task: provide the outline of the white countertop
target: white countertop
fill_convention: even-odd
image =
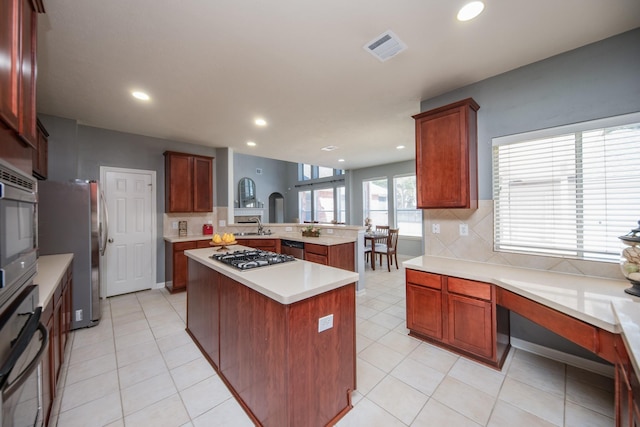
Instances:
[[[34,284],[39,285],[39,305],[45,308],[53,296],[56,287],[62,278],[65,272],[73,259],[73,253],[61,254],[42,256],[39,257],[37,263],[37,274],[34,279]]]
[[[612,303],[625,301],[640,302],[640,298],[634,297],[623,291],[631,285],[626,281],[609,279],[514,267],[433,256],[423,256],[403,262],[405,268],[423,271],[491,283],[566,314],[613,333],[621,333],[621,328],[613,312]]]
[[[248,270],[239,270],[208,258],[216,251],[208,248],[184,251],[186,256],[282,304],[290,304],[340,287],[358,281],[359,277],[357,273],[306,261],[299,260]],[[252,249],[239,245],[231,245],[230,251]]]
[[[236,240],[249,239],[282,239],[308,243],[312,243],[327,246],[337,245],[356,241],[356,237],[337,237],[322,235],[319,237],[305,237],[301,236],[301,233],[292,233],[285,232],[281,233],[273,233],[269,235],[247,235],[241,236],[236,233]],[[212,235],[203,235],[189,235],[184,237],[172,236],[164,236],[164,240],[170,243],[201,240],[208,240],[212,239]]]

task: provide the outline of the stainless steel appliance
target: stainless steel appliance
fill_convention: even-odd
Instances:
[[[38,286],[28,285],[10,302],[3,307],[0,317],[0,369],[1,427],[11,427],[42,426],[44,415],[42,410],[41,361],[47,348],[48,338],[46,327],[40,322],[42,307],[38,307]]]
[[[20,171],[4,161],[0,159],[0,307],[22,288],[28,282],[35,276],[37,267],[37,238],[36,193],[37,187],[36,180]]]
[[[289,240],[284,240],[284,238],[281,242],[281,252],[284,254],[291,255],[299,259],[304,259],[304,242],[293,241]]]
[[[71,329],[94,326],[99,322],[101,314],[100,303],[100,261],[105,252],[108,235],[108,222],[104,198],[96,181],[75,180],[68,182],[44,181],[40,183],[38,191],[38,246],[40,255],[67,253],[73,253],[73,292],[72,297],[73,305]]]
[[[214,254],[209,257],[213,259],[234,267],[240,270],[245,270],[293,261],[295,261],[294,256],[279,254],[272,252],[260,250],[244,250],[221,254]]]

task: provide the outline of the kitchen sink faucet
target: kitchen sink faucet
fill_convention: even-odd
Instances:
[[[257,222],[258,224],[258,233],[259,235],[263,235],[264,233],[263,226],[259,217],[252,217],[248,219],[250,220],[249,221]]]

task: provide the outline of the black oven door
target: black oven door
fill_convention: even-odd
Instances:
[[[47,348],[48,340],[47,330],[40,321],[42,307],[34,307],[37,302],[37,287],[30,285],[2,315],[3,322],[0,331],[1,364],[0,369],[0,386],[2,402],[1,407],[1,427],[40,427],[43,423],[41,381],[40,372],[40,362]]]

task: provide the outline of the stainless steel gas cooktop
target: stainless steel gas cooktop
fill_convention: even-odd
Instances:
[[[245,270],[293,261],[297,259],[290,255],[279,254],[272,252],[260,250],[243,250],[222,254],[214,254],[210,256],[210,258],[241,270]]]

